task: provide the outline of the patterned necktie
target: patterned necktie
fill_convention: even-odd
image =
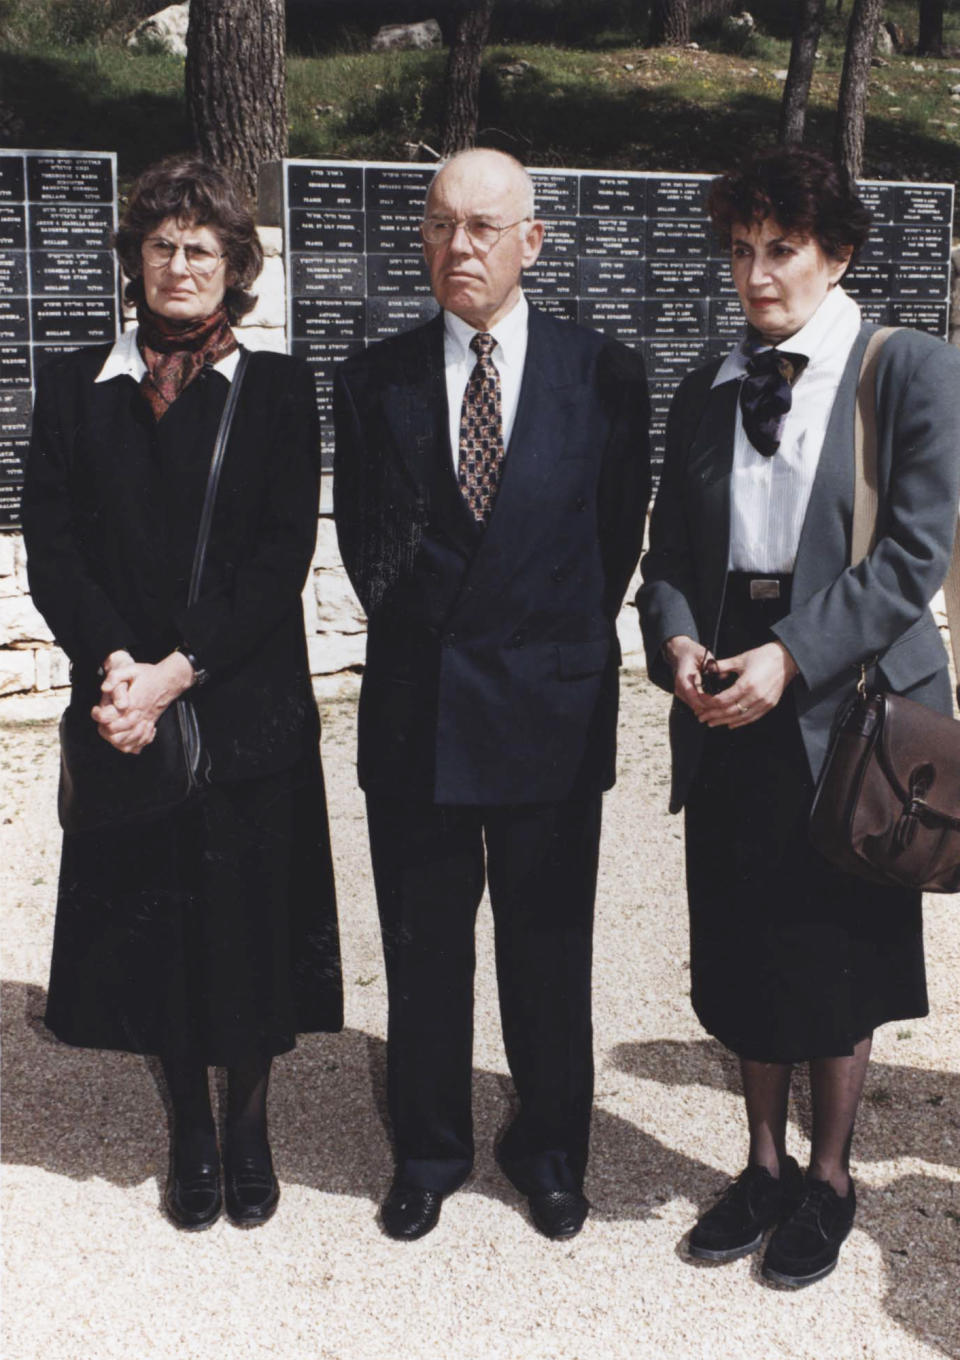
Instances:
[[[459,467],[459,488],[479,525],[486,525],[498,490],[504,453],[500,375],[490,356],[498,341],[489,333],[481,332],[473,336],[469,347],[479,356],[466,386],[460,418]]]
[[[765,457],[771,457],[778,450],[787,414],[792,406],[792,387],[809,361],[806,355],[793,354],[777,349],[765,349],[761,354],[754,353],[747,364],[746,375],[741,385],[739,398],[744,430],[752,445]],[[746,341],[744,347],[746,354],[752,354],[753,342]]]

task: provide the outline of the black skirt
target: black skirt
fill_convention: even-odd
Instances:
[[[706,1030],[742,1058],[781,1063],[851,1054],[855,1044],[884,1022],[927,1014],[920,894],[911,890],[876,886],[832,868],[809,844],[807,827],[814,787],[789,686],[777,707],[759,720],[735,731],[708,729],[698,774],[686,806],[686,851],[691,933],[691,994],[695,1012]],[[789,579],[782,580],[779,600],[750,601],[745,579],[731,572],[717,650],[722,658],[771,640],[770,626],[789,609]]]
[[[158,823],[64,836],[46,1023],[59,1038],[76,1045],[201,1060],[210,1065],[232,1065],[254,1056],[269,1057],[294,1047],[297,1032],[340,1030],[344,1021],[334,885],[320,753],[313,750],[294,768],[268,777],[209,786],[176,812]]]

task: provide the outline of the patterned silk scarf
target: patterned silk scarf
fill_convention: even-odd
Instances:
[[[787,415],[792,406],[792,387],[807,365],[808,357],[774,348],[756,352],[759,342],[749,338],[743,343],[743,351],[748,357],[746,375],[741,385],[739,399],[744,430],[753,446],[765,457],[772,456],[778,449]]]
[[[214,365],[238,347],[223,304],[209,316],[193,321],[174,321],[154,313],[142,302],[137,309],[138,328],[137,343],[147,369],[141,381],[141,391],[157,422],[172,403],[206,365]]]

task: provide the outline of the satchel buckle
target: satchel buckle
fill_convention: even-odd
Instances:
[[[873,656],[860,663],[859,668],[859,677],[856,688],[860,697],[865,699],[868,695],[869,690],[867,676],[868,670],[875,666],[878,660],[878,656]]]
[[[903,810],[895,829],[894,838],[897,849],[902,851],[911,845],[916,835],[921,816],[929,807],[924,798],[934,780],[934,769],[927,763],[916,768],[911,774],[908,795],[903,804]]]

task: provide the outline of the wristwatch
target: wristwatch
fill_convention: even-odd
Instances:
[[[203,668],[194,655],[183,645],[178,645],[176,651],[183,655],[190,664],[194,672],[194,684],[199,687],[206,683],[209,678],[209,672]]]

